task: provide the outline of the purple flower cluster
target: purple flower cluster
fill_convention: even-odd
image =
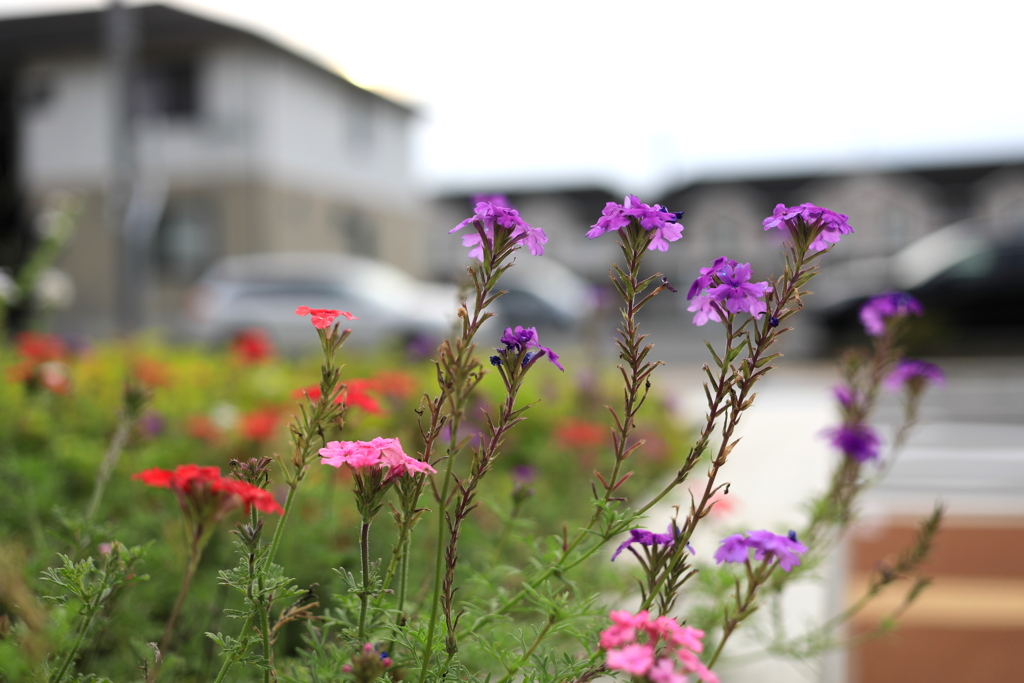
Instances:
[[[861,463],[879,458],[880,439],[877,433],[870,427],[861,423],[855,423],[831,428],[825,431],[832,445],[842,452],[845,456]]]
[[[848,222],[848,216],[837,212],[808,203],[793,207],[787,207],[783,204],[777,204],[772,215],[763,220],[763,224],[765,231],[772,228],[787,229],[793,234],[806,229],[813,237],[808,249],[814,251],[821,251],[840,240],[841,235],[854,233]]]
[[[622,205],[608,201],[599,219],[586,234],[588,238],[593,239],[610,231],[618,230],[629,225],[633,218],[644,230],[656,232],[648,249],[664,252],[668,251],[669,243],[680,239],[683,228],[678,222],[683,214],[671,212],[657,204],[650,206],[643,203],[634,195],[627,195]]]
[[[734,534],[723,539],[714,555],[717,564],[725,562],[734,563],[747,562],[749,555],[749,550],[753,549],[755,560],[778,560],[779,566],[787,573],[800,564],[799,556],[807,551],[807,547],[798,542],[795,532],[791,531],[786,537],[764,530],[746,532],[746,534]]]
[[[945,380],[945,376],[942,370],[936,365],[922,360],[901,359],[885,380],[886,388],[893,391],[899,390],[904,386],[909,386],[912,390],[921,388],[929,382],[941,386]]]
[[[767,311],[766,303],[761,299],[773,289],[766,281],[751,283],[752,270],[749,263],[740,264],[726,257],[719,257],[707,268],[700,269],[701,274],[690,287],[687,298],[692,300],[687,310],[695,313],[693,321],[694,325],[702,326],[710,320],[721,322],[719,307],[732,314],[746,312],[758,319]]]
[[[921,304],[912,296],[905,292],[887,292],[871,298],[861,307],[859,314],[860,320],[868,335],[878,337],[885,333],[887,320],[896,317],[901,318],[910,315],[920,316],[924,313]]]
[[[533,227],[521,219],[517,210],[486,201],[476,203],[474,215],[458,224],[449,234],[456,232],[477,222],[482,225],[484,233],[490,244],[494,244],[495,228],[503,229],[510,232],[509,238],[519,244],[526,244],[531,254],[538,256],[543,254],[543,246],[548,240],[543,229]],[[463,246],[472,247],[469,253],[470,257],[483,261],[483,238],[479,232],[475,230],[472,234],[464,235],[462,239]]]
[[[517,325],[514,329],[510,327],[506,329],[500,340],[505,346],[505,350],[518,352],[524,349],[537,349],[537,354],[527,354],[524,363],[524,367],[533,361],[541,355],[546,355],[551,362],[559,369],[564,372],[564,368],[559,362],[559,356],[550,349],[539,344],[536,328],[525,328]],[[492,359],[492,364],[500,364],[500,358],[496,356]],[[498,358],[498,362],[494,362],[494,358]]]

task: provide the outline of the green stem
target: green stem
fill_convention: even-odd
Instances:
[[[369,547],[369,537],[370,519],[364,518],[361,523],[360,538],[360,548],[362,583],[362,589],[360,593],[360,612],[358,624],[358,632],[360,642],[366,642],[366,630],[365,626],[370,590]]]
[[[170,616],[166,624],[159,647],[161,653],[166,654],[172,637],[174,627],[178,618],[185,599],[195,575],[202,551],[200,545],[201,529],[197,529],[190,550],[190,556],[180,589]]]
[[[61,683],[68,669],[71,665],[79,652],[92,621],[96,613],[96,610],[92,610],[83,624],[70,651],[69,651],[57,673],[49,678],[49,683]]]
[[[101,463],[96,479],[92,495],[86,513],[86,520],[92,520],[98,509],[104,493],[106,485],[129,437],[131,429],[135,421],[126,408],[119,422],[114,435]]]
[[[554,625],[555,621],[553,616],[548,619],[544,627],[538,634],[531,646],[507,671],[507,674],[498,683],[508,683],[519,670],[526,663]]]
[[[290,485],[281,517],[275,529],[266,563],[268,567],[273,561],[282,539],[284,527],[289,515],[297,488],[298,480]]]
[[[424,683],[431,658],[437,622],[439,614],[443,564],[445,547],[444,542],[447,505],[454,458],[450,447],[446,463],[441,493],[439,497],[439,505],[437,531],[437,540],[435,558],[435,568],[430,617],[426,642],[419,682]],[[457,431],[458,421],[453,419],[452,432],[452,440],[457,439]]]

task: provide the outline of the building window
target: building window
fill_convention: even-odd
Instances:
[[[158,227],[154,243],[154,260],[162,279],[173,282],[190,282],[200,275],[220,252],[219,226],[213,202],[195,198],[184,200],[171,200]]]
[[[194,64],[190,62],[147,63],[142,66],[136,79],[133,94],[133,104],[136,113],[143,116],[161,116],[171,118],[191,118],[198,115],[198,99],[196,69]]]

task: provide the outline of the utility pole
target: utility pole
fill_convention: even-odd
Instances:
[[[114,235],[117,248],[116,299],[118,328],[122,334],[129,334],[138,330],[143,323],[146,274],[148,256],[145,243],[129,213],[137,172],[132,84],[135,79],[140,35],[137,10],[126,7],[117,0],[112,0],[104,14],[105,48],[109,71],[112,157],[105,207],[106,223]]]

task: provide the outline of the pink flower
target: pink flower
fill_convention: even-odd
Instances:
[[[660,658],[650,670],[647,676],[653,683],[686,683],[686,677],[675,670],[674,662],[668,658]]]
[[[337,467],[346,465],[355,470],[366,468],[389,468],[389,476],[397,477],[409,473],[436,473],[436,470],[427,463],[416,459],[405,454],[398,439],[377,437],[371,441],[329,442],[326,448],[320,449],[321,463]]]
[[[344,317],[349,321],[359,319],[349,312],[332,309],[312,309],[306,306],[299,306],[294,313],[301,316],[310,315],[314,327],[318,329],[324,329],[330,326],[338,316]]]
[[[609,669],[625,671],[636,676],[645,676],[654,663],[654,647],[649,645],[632,644],[618,650],[608,650],[606,664]]]
[[[635,625],[638,621],[641,623],[646,621],[647,612],[642,612],[636,617],[624,610],[614,610],[608,615],[613,622],[613,626],[603,631],[600,636],[600,648],[605,649],[614,648],[635,641],[636,635]],[[642,619],[637,618],[643,615]]]
[[[677,659],[682,665],[684,673],[697,673],[698,677],[706,683],[720,683],[717,675],[712,672],[698,659],[694,653],[684,648],[680,648],[676,653]]]

